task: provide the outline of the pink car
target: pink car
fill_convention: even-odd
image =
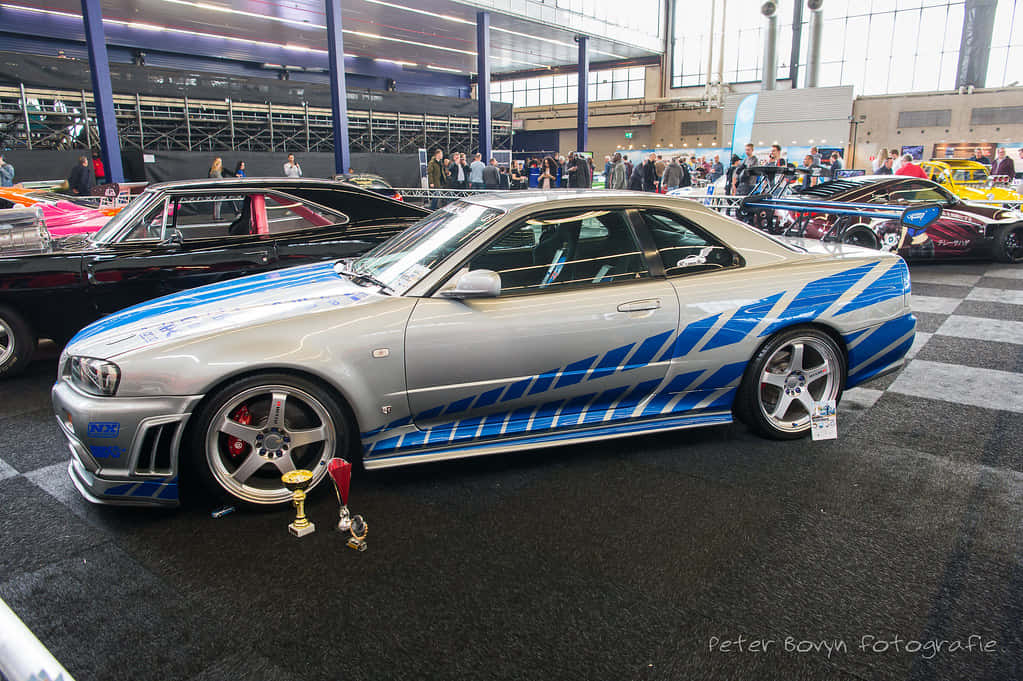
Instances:
[[[53,237],[60,237],[72,234],[97,232],[120,210],[122,206],[98,208],[87,202],[77,198],[43,190],[20,187],[0,187],[0,208],[29,207],[38,207],[42,209],[47,228]]]

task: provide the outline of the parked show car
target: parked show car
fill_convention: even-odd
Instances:
[[[994,201],[1018,204],[1023,201],[1023,197],[1009,186],[1014,178],[1006,176],[996,178],[989,175],[989,167],[975,161],[956,159],[933,159],[920,164],[931,180],[938,183],[961,199],[977,201]]]
[[[351,173],[353,174],[338,175],[335,179],[351,183],[362,188],[369,190],[395,200],[400,201],[404,200],[401,194],[396,190],[382,177],[376,174],[364,173]]]
[[[908,268],[900,257],[874,250],[807,240],[802,247],[778,240],[693,202],[637,192],[537,191],[481,196],[451,203],[358,259],[308,265],[207,286],[121,311],[82,330],[66,347],[52,394],[56,415],[72,451],[69,472],[82,495],[97,503],[175,505],[182,471],[196,475],[218,494],[250,504],[279,504],[291,499],[279,476],[296,468],[311,470],[313,486],[323,480],[331,456],[358,458],[370,469],[732,422],[733,414],[766,437],[785,439],[807,435],[816,402],[839,399],[843,390],[900,367],[915,335]]]
[[[31,254],[0,255],[0,378],[17,372],[29,362],[39,337],[63,342],[88,323],[128,306],[189,288],[308,262],[358,255],[395,234],[429,212],[356,187],[324,180],[290,179],[247,179],[170,182],[151,186],[95,235],[64,238]]]
[[[1023,214],[1014,210],[963,201],[941,186],[929,180],[902,176],[861,176],[835,180],[797,191],[771,197],[748,197],[742,204],[763,224],[774,225],[769,231],[848,243],[895,252],[907,259],[983,258],[1012,263],[1023,261]],[[913,224],[901,221],[895,216],[909,208],[934,206],[933,222]]]
[[[92,233],[99,230],[119,211],[120,207],[99,208],[96,204],[78,198],[40,189],[16,187],[0,188],[0,209],[20,207],[40,207],[48,229],[53,238],[81,233]]]

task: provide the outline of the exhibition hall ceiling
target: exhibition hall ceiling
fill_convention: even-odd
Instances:
[[[342,0],[345,54],[397,62],[440,71],[467,74],[476,72],[475,8],[449,0],[410,0],[406,3],[383,0]],[[263,42],[288,46],[297,52],[326,50],[325,15],[323,0],[102,0],[104,20],[154,32],[152,49],[159,50],[159,31],[184,32],[248,43]],[[559,27],[491,12],[491,67],[493,74],[573,64],[577,61],[576,33]],[[659,46],[639,47],[591,37],[591,61],[597,62],[657,55]],[[81,16],[80,0],[49,0],[39,11]],[[14,0],[4,6],[36,4]]]

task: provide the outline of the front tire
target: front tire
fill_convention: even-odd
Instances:
[[[327,460],[348,451],[354,432],[345,411],[331,392],[315,382],[299,376],[283,373],[268,373],[236,380],[217,390],[198,412],[191,434],[191,454],[193,467],[206,487],[220,497],[252,506],[263,507],[288,503],[292,497],[281,481],[281,475],[290,470],[307,469],[314,475],[308,489],[315,488],[327,475]]]
[[[19,313],[9,306],[0,304],[0,379],[12,377],[23,371],[31,361],[37,344],[37,340],[29,323]]]
[[[1023,262],[1023,224],[1012,224],[1001,229],[996,238],[995,247],[995,258],[1000,261],[1013,264]]]
[[[818,329],[809,327],[797,327],[778,333],[764,344],[749,363],[740,386],[740,392],[735,404],[736,414],[750,429],[765,437],[782,440],[802,438],[810,432],[813,403],[828,400],[839,400],[845,383],[845,361],[843,352],[828,334]]]

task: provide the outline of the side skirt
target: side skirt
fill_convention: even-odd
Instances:
[[[581,428],[538,435],[524,436],[464,445],[457,447],[436,449],[364,459],[364,468],[369,469],[384,468],[436,461],[573,444],[626,437],[633,435],[732,423],[732,413],[726,410],[636,422]]]

